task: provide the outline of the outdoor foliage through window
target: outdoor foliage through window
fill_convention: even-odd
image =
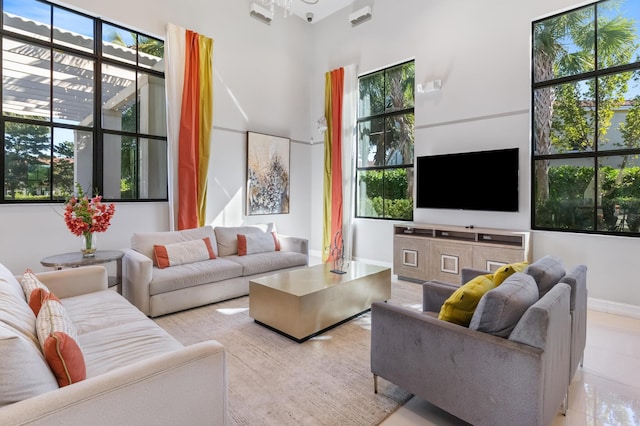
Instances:
[[[414,79],[415,71],[414,60],[359,77],[359,97],[357,139],[356,190],[356,216],[360,217],[413,220],[414,144]]]
[[[2,96],[0,128],[3,133],[1,172],[2,202],[63,201],[73,192],[77,181],[86,192],[97,190],[107,200],[165,200],[167,196],[167,177],[166,158],[167,148],[164,77],[164,45],[162,41],[44,1],[36,0],[3,0],[0,39],[2,46]]]
[[[640,3],[636,0],[609,0],[599,2],[534,22],[532,26],[533,40],[532,116],[533,152],[532,183],[532,229],[640,235]]]

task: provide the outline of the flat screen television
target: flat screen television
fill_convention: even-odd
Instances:
[[[503,149],[417,157],[416,166],[416,208],[424,208],[511,212],[517,212],[519,197],[519,148]]]

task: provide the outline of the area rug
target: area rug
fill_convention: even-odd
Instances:
[[[226,347],[229,388],[229,418],[234,425],[377,425],[408,400],[411,395],[385,380],[378,380],[378,395],[373,392],[373,379],[370,369],[370,313],[366,313],[303,343],[297,343],[256,323],[249,316],[249,297],[243,297],[232,300],[161,317],[154,320],[184,345],[211,339],[219,341]],[[418,309],[422,302],[421,286],[411,283],[393,281],[392,286],[392,298],[387,302]]]

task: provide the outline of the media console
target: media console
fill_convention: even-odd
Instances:
[[[436,280],[459,285],[461,269],[467,267],[493,271],[505,264],[523,261],[531,261],[530,232],[502,230],[498,229],[413,223],[394,224],[393,273],[402,279],[420,282],[431,280]]]

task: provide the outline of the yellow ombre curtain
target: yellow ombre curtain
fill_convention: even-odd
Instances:
[[[352,259],[353,221],[353,213],[354,204],[353,193],[355,166],[354,161],[355,155],[356,121],[358,97],[358,85],[355,65],[348,65],[325,74],[325,118],[327,125],[324,142],[323,217],[323,262],[334,260],[328,248],[336,245],[343,250],[344,259],[348,261]]]
[[[325,118],[327,122],[327,129],[325,133],[324,148],[324,160],[323,241],[323,261],[334,261],[334,254],[326,248],[343,250],[342,222],[343,218],[342,165],[342,107],[344,76],[344,68],[339,68],[325,74]]]
[[[212,59],[213,43],[212,39],[173,24],[168,24],[166,44],[167,49],[166,56],[167,111],[168,123],[169,197],[171,229],[189,229],[204,225],[206,216],[206,202],[208,169],[210,153],[213,105]]]

